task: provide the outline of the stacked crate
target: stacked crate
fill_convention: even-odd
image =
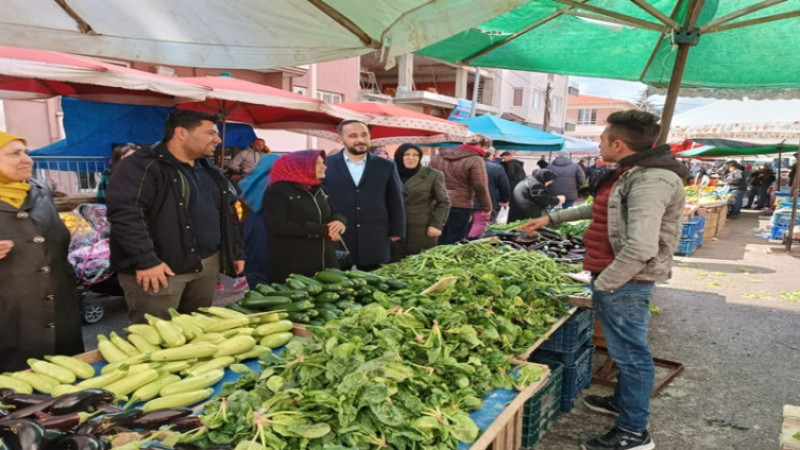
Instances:
[[[550,374],[546,384],[532,397],[525,403],[522,427],[522,449],[532,448],[540,440],[556,421],[561,412],[561,397],[563,366],[555,361],[550,367]]]
[[[547,364],[552,368],[557,363],[563,366],[561,396],[561,411],[566,412],[571,411],[574,402],[581,390],[589,386],[592,376],[592,357],[594,349],[592,342],[594,327],[594,310],[586,308],[581,308],[566,322],[536,351],[531,355],[531,361]]]
[[[705,217],[697,217],[682,223],[682,233],[676,253],[685,255],[686,256],[691,256],[701,244],[706,221]]]

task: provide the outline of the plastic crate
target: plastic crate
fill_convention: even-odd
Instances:
[[[576,352],[575,365],[564,365],[562,376],[561,412],[568,412],[572,410],[574,402],[581,390],[589,386],[592,378],[592,358],[594,350],[594,345],[589,345]],[[534,362],[547,364],[551,369],[555,363],[561,363],[557,359],[545,357],[551,355],[558,355],[554,353],[543,352],[539,354],[534,353]]]
[[[694,219],[682,223],[682,231],[681,240],[690,239],[696,239],[698,231],[703,228],[698,228],[698,221]]]
[[[554,362],[549,366],[551,370],[549,378],[543,388],[525,403],[522,428],[522,448],[527,450],[540,441],[545,434],[557,420],[561,412],[562,377],[563,367],[560,363]]]
[[[540,349],[560,353],[573,353],[579,349],[592,338],[594,327],[594,313],[593,309],[585,308],[581,308],[550,336],[540,347]]]
[[[699,247],[697,238],[692,239],[681,239],[678,247],[675,253],[678,254],[682,254],[688,257],[692,255],[697,249]]]
[[[783,240],[784,236],[789,230],[789,225],[788,224],[784,225],[772,225],[770,232],[770,240]]]

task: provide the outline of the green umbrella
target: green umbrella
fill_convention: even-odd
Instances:
[[[798,145],[773,144],[775,145],[763,145],[748,147],[742,147],[738,148],[732,147],[708,146],[683,151],[676,154],[679,157],[734,157],[749,156],[766,155],[796,152],[798,151]]]
[[[469,66],[501,68],[638,81],[655,86],[669,86],[662,119],[663,131],[661,142],[665,142],[679,87],[734,89],[776,89],[800,87],[800,59],[797,55],[800,32],[800,2],[781,0],[754,1],[750,0],[532,0],[525,5],[417,52],[422,55]]]

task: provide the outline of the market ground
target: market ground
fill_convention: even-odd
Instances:
[[[780,245],[757,235],[755,229],[766,230],[767,218],[752,211],[728,223],[718,238],[706,243],[691,257],[676,257],[672,280],[657,287],[653,303],[663,310],[651,320],[650,337],[654,357],[683,363],[685,371],[651,401],[650,429],[658,449],[675,450],[713,449],[764,450],[777,449],[783,404],[800,404],[800,244],[788,255]],[[579,443],[612,426],[613,419],[588,411],[578,399],[571,413],[563,413],[535,450],[579,449]],[[107,314],[99,323],[83,328],[87,349],[96,347],[96,334],[122,329],[127,324],[124,301],[118,298],[101,299]],[[218,301],[223,304],[238,295],[230,291],[230,281],[226,279],[225,289],[219,292]],[[594,384],[581,394],[609,395],[612,389]],[[595,367],[604,357],[595,352]]]

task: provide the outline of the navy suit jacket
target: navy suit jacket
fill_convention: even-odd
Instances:
[[[365,170],[358,185],[355,184],[344,160],[344,150],[329,157],[326,161],[327,169],[323,183],[328,189],[337,211],[347,218],[347,227],[343,237],[356,265],[373,265],[390,261],[390,236],[405,237],[405,215],[401,181],[393,161],[368,153]]]

